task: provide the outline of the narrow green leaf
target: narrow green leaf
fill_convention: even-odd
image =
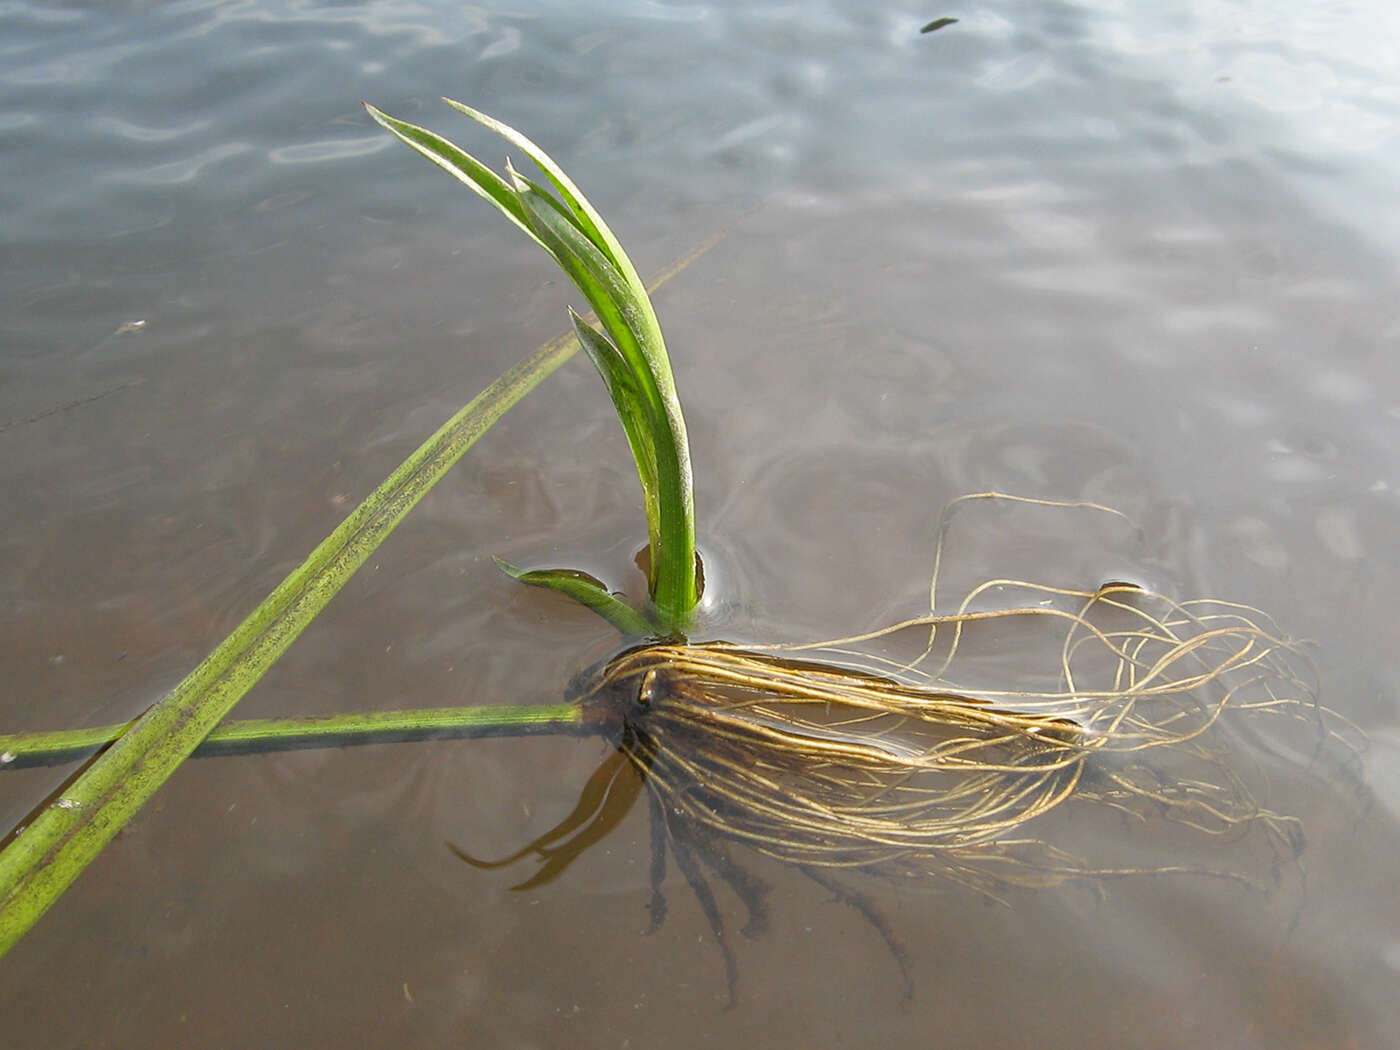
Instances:
[[[582,571],[562,569],[525,571],[496,556],[495,562],[506,574],[528,585],[557,591],[587,607],[605,619],[629,640],[653,637],[658,633],[656,626],[630,605],[608,591],[602,582]]]
[[[530,139],[512,127],[458,101],[444,98],[445,103],[519,147],[544,173],[568,207],[579,219],[579,227],[614,264],[633,287],[644,290],[644,285],[620,243],[601,216],[559,165],[541,148]]]
[[[496,207],[521,230],[539,243],[524,216],[522,207],[513,188],[499,175],[450,141],[422,127],[394,118],[366,102],[361,103],[373,119],[400,140],[463,183]]]
[[[637,312],[635,297],[613,266],[591,242],[547,204],[540,190],[511,172],[531,226],[590,303],[630,369],[632,383],[623,385],[613,376],[604,375],[633,452],[643,490],[651,553],[649,585],[657,609],[663,609],[670,629],[680,629],[695,604],[693,508],[689,505],[690,495],[687,449],[675,438],[675,419],[669,414],[647,355],[639,344],[634,322]],[[679,572],[670,551],[688,550],[689,565]],[[636,395],[619,401],[618,393]]]
[[[594,365],[613,398],[614,402],[639,399],[640,394],[636,387],[636,379],[620,352],[607,337],[588,324],[572,307],[567,307],[569,318],[581,345]]]
[[[582,709],[574,702],[512,706],[478,706],[389,710],[306,718],[229,720],[213,729],[191,755],[197,757],[308,748],[332,748],[373,743],[582,732],[587,731]],[[133,723],[80,729],[0,735],[0,755],[8,756],[0,770],[59,764],[89,757],[114,743]]]
[[[568,337],[553,341],[510,370],[454,416],[359,506],[229,637],[165,698],[155,704],[0,853],[0,956],[21,937],[274,662],[419,500],[500,416],[577,350],[576,339]]]
[[[634,324],[637,310],[634,293],[615,266],[576,225],[561,216],[557,204],[535,185],[511,170],[510,174],[527,221],[536,238],[556,260],[584,296],[635,375],[639,390],[646,396],[648,405],[659,404],[659,396]]]
[[[509,168],[513,202],[508,204],[500,183],[487,180],[485,189],[470,178],[464,179],[531,234],[547,250],[585,296],[613,343],[630,365],[644,404],[655,471],[638,463],[639,476],[643,478],[651,553],[649,585],[654,605],[671,630],[683,629],[698,600],[693,493],[687,434],[662,334],[646,288],[619,242],[584,195],[545,151],[515,129],[459,102],[444,99],[449,105],[518,146],[545,174],[563,201]],[[385,115],[382,123],[410,145],[449,170],[469,167],[478,180],[480,163],[444,139]],[[647,490],[644,479],[653,472],[655,484]],[[641,445],[628,433],[634,456]]]
[[[170,695],[110,737],[119,744],[103,755],[28,827],[17,831],[0,855],[0,957],[22,937],[200,741],[201,735],[239,700],[421,497],[502,414],[578,350],[578,339],[566,335],[550,341],[487,388],[418,449],[207,658]],[[654,291],[718,243],[718,235],[684,255],[656,276]],[[550,719],[548,711],[531,709],[531,718]],[[561,723],[577,716],[559,710]],[[271,737],[292,733],[274,727]],[[94,748],[104,743],[87,738]]]
[[[669,501],[675,511],[692,523],[688,541],[680,529],[671,529],[670,546],[688,548],[693,558],[693,496],[686,430],[661,330],[644,283],[616,236],[588,199],[549,154],[526,136],[510,126],[460,102],[444,98],[445,103],[517,145],[542,170],[579,221],[574,224],[616,267],[616,271],[632,294],[627,300],[626,321],[643,355],[665,417],[668,441],[679,450],[671,483],[684,489]],[[678,579],[676,590],[687,595],[692,607],[695,599],[693,569],[688,568],[672,575],[689,578],[689,585]],[[688,560],[680,555],[673,560],[676,565]],[[605,327],[617,338],[605,320]]]
[[[605,286],[621,314],[625,333],[617,331],[603,314],[598,315],[640,375],[645,375],[648,386],[655,389],[658,405],[666,397],[675,398],[673,382],[661,330],[647,292],[630,261],[608,229],[594,225],[589,216],[597,215],[571,182],[569,199],[580,205],[570,211],[536,182],[518,172],[507,160],[507,173],[525,208],[532,230],[562,264],[566,253],[576,255],[596,281]],[[543,153],[539,155],[557,171],[557,166]]]
[[[657,476],[657,459],[654,427],[644,399],[637,388],[637,379],[618,350],[603,334],[598,332],[570,309],[569,314],[579,341],[599,372],[613,402],[634,458],[642,488],[649,531],[649,545],[654,546],[659,542],[660,498]]]

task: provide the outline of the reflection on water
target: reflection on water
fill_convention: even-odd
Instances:
[[[768,642],[841,636],[925,612],[938,507],[961,493],[994,490],[1112,504],[1142,525],[1142,536],[1007,511],[964,521],[939,583],[951,595],[995,573],[1082,589],[1127,578],[1177,598],[1213,594],[1269,610],[1287,635],[1313,640],[1323,702],[1370,733],[1365,810],[1300,754],[1249,753],[1272,810],[1301,817],[1308,837],[1290,891],[1262,897],[1204,878],[1113,882],[1103,898],[1076,886],[1012,894],[1004,908],[957,887],[865,879],[858,887],[907,947],[915,995],[904,1005],[881,933],[808,879],[762,857],[740,860],[774,888],[766,936],[742,945],[742,1004],[728,1013],[712,924],[697,901],[673,891],[666,928],[644,938],[652,858],[646,814],[635,812],[553,884],[512,895],[499,875],[468,870],[444,844],[501,857],[558,823],[607,751],[598,741],[504,739],[213,760],[190,764],[4,963],[0,1016],[12,1037],[40,1045],[263,1044],[521,1045],[903,1044],[934,1031],[949,1045],[1385,1046],[1396,1026],[1395,630],[1398,396],[1392,189],[1397,177],[1394,12],[1329,6],[1009,4],[946,12],[835,1],[803,6],[647,3],[497,10],[254,1],[213,5],[9,5],[0,12],[4,230],[0,232],[0,469],[3,473],[0,659],[10,681],[0,723],[22,729],[129,719],[174,683],[411,448],[506,366],[562,328],[565,293],[534,250],[425,164],[373,135],[357,99],[448,128],[432,100],[445,93],[498,113],[548,146],[583,185],[647,271],[724,229],[725,242],[659,296],[695,446],[701,532],[727,580],[713,634]],[[624,442],[586,365],[576,361],[510,414],[427,501],[239,709],[249,716],[553,698],[613,643],[600,622],[499,576],[489,560],[576,565],[627,589],[643,530]],[[1185,836],[1146,834],[1126,816],[1120,826],[1066,820],[1065,834],[1143,867],[1194,850]],[[61,769],[0,777],[7,827],[55,788]],[[721,878],[716,903],[732,927],[746,911]],[[988,666],[1022,670],[1004,650]]]

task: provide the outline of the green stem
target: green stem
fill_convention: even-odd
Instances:
[[[578,704],[563,702],[547,705],[462,707],[407,709],[293,719],[256,719],[225,722],[213,729],[192,754],[200,756],[422,740],[580,733],[589,731]],[[81,759],[108,748],[135,722],[82,729],[0,735],[0,770],[55,764]]]

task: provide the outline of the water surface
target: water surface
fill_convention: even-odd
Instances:
[[[925,610],[935,521],[945,501],[982,489],[1113,504],[1143,524],[1142,537],[1045,513],[980,509],[950,539],[947,594],[1000,574],[1086,587],[1123,577],[1265,607],[1293,636],[1315,639],[1323,699],[1371,735],[1360,791],[1285,757],[1266,769],[1277,807],[1306,819],[1308,847],[1271,896],[1188,878],[1014,895],[1004,907],[953,887],[864,884],[909,944],[917,993],[903,1002],[895,965],[869,924],[797,873],[754,862],[778,892],[770,932],[738,946],[741,1002],[726,1012],[723,973],[704,915],[673,874],[667,925],[647,938],[648,826],[642,810],[553,886],[512,895],[512,873],[469,870],[444,845],[503,855],[561,819],[605,751],[597,740],[445,742],[190,762],[4,963],[0,1019],[11,1038],[34,1045],[641,1046],[804,1045],[1385,1047],[1396,1027],[1400,674],[1395,663],[1400,412],[1396,267],[1400,26],[1386,6],[1232,4],[993,3],[962,11],[861,4],[524,4],[507,11],[405,4],[249,2],[1,7],[0,462],[2,724],[24,730],[130,719],[175,683],[429,432],[507,366],[562,329],[570,293],[536,248],[363,117],[360,97],[504,156],[434,100],[451,94],[522,127],[561,159],[649,272],[723,230],[725,239],[657,296],[692,430],[702,537],[721,585],[716,631],[738,638],[815,639],[862,631]],[[579,359],[507,416],[417,510],[239,709],[247,717],[470,702],[548,701],[613,642],[601,621],[501,577],[489,558],[581,567],[630,590],[643,527],[627,449],[596,379]],[[69,774],[48,768],[3,775],[0,812],[12,827]],[[1136,835],[1145,864],[1182,844]],[[925,36],[918,27],[945,13],[961,21]]]

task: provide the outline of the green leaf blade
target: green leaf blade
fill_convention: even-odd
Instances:
[[[598,371],[608,391],[628,439],[646,498],[652,499],[657,489],[657,457],[644,400],[637,386],[637,379],[618,350],[610,341],[570,309],[569,314],[576,336]],[[652,520],[652,510],[648,509],[648,521]]]
[[[659,395],[647,366],[647,360],[631,317],[635,310],[633,292],[616,267],[561,210],[558,204],[535,184],[510,170],[515,190],[532,233],[557,262],[584,296],[633,372],[638,390],[650,404],[659,402]]]
[[[0,852],[0,957],[29,929],[294,640],[410,510],[497,419],[577,350],[574,338],[553,341],[510,370],[449,420],[380,486],[178,686],[133,723],[123,735]]]
[[[443,138],[370,109],[371,114],[409,145],[448,170],[460,169],[471,174],[463,180],[494,203],[545,248],[584,295],[614,345],[627,362],[635,381],[627,391],[638,395],[642,407],[620,415],[643,482],[650,548],[649,587],[656,609],[670,630],[682,630],[699,599],[695,560],[694,500],[687,432],[659,323],[645,286],[617,238],[578,187],[542,148],[508,125],[459,102],[445,98],[447,104],[520,148],[542,170],[559,197],[508,167],[510,198],[498,176],[484,174],[479,162]],[[643,441],[634,423],[644,417],[648,434]],[[615,381],[608,385],[615,404],[623,386]]]
[[[455,144],[429,130],[390,116],[367,102],[361,103],[372,118],[402,142],[467,186],[498,209],[525,234],[540,244],[525,218],[523,209],[514,190],[506,180]]]
[[[597,613],[615,627],[625,637],[633,640],[657,636],[657,627],[634,608],[609,591],[598,579],[577,570],[556,569],[525,571],[496,556],[493,560],[503,572],[522,583],[559,592]]]
[[[647,354],[650,366],[658,378],[658,384],[666,398],[675,399],[675,389],[659,323],[640,275],[616,236],[597,210],[577,186],[547,152],[526,136],[512,127],[459,101],[443,98],[445,103],[520,148],[544,173],[577,220],[575,225],[614,265],[631,292],[637,311],[631,321]]]
[[[618,240],[601,216],[570,178],[548,153],[526,136],[509,125],[460,102],[444,97],[445,103],[515,145],[525,153],[543,172],[577,220],[577,224],[603,254],[608,257],[630,283],[640,288],[642,282]]]

